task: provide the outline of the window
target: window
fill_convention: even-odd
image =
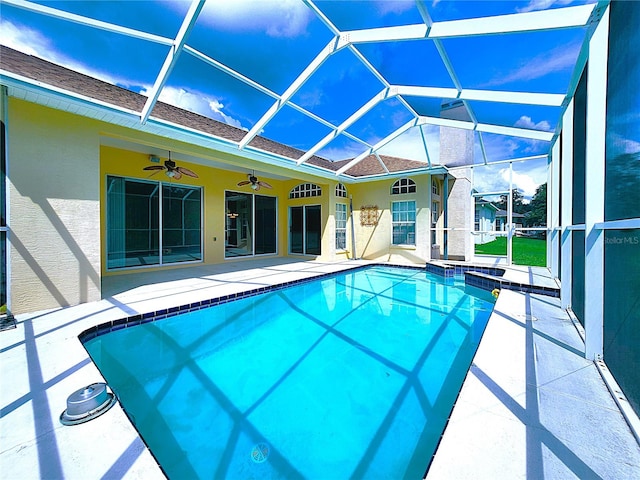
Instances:
[[[346,239],[347,217],[347,205],[339,203],[336,206],[335,221],[336,243],[336,250],[346,250]]]
[[[480,231],[480,212],[479,208],[476,208],[475,212],[475,216],[474,231]]]
[[[435,195],[439,196],[440,194],[439,184],[438,183],[436,179],[432,179],[432,194]]]
[[[181,262],[202,260],[202,188],[107,176],[107,268],[111,269],[149,265],[158,265]]]
[[[345,198],[347,197],[347,192],[346,188],[342,183],[338,183],[335,189],[335,193],[336,197]]]
[[[437,237],[435,228],[436,229],[439,213],[439,202],[433,201],[431,209],[431,241],[432,245],[436,243]]]
[[[289,196],[290,199],[316,197],[321,195],[321,187],[315,184],[309,183],[304,183],[306,184],[301,184],[293,188],[290,193]]]
[[[393,185],[391,191],[392,195],[400,194],[415,193],[416,191],[416,185],[414,181],[408,178],[403,178],[396,181]]]
[[[392,202],[392,243],[395,245],[415,245],[416,203],[415,201]]]

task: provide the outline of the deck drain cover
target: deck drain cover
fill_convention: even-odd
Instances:
[[[269,448],[268,444],[262,442],[257,444],[252,448],[251,455],[251,459],[256,463],[262,463],[267,460],[269,453]]]
[[[64,425],[77,425],[88,421],[101,415],[110,409],[116,403],[116,396],[112,393],[108,393],[106,387],[106,383],[94,383],[76,391],[69,396],[67,400],[67,409],[60,415],[60,422]]]

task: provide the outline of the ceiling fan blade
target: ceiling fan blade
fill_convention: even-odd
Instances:
[[[258,185],[266,188],[270,189],[274,188],[271,185],[266,182],[262,181],[258,181],[257,183]]]
[[[177,180],[178,180],[182,177],[182,173],[178,170],[180,169],[176,169],[173,171],[173,175],[172,179]]]
[[[166,169],[166,167],[162,165],[152,165],[150,166],[144,167],[143,170],[162,170]]]
[[[242,181],[237,183],[237,186],[243,186],[247,185],[251,183],[250,181]]]
[[[189,177],[199,178],[197,174],[189,169],[188,169],[184,167],[178,167],[177,166],[176,171],[184,175],[191,176]]]

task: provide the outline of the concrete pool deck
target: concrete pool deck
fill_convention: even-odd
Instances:
[[[593,362],[582,358],[583,343],[574,325],[555,298],[519,292],[502,291],[428,474],[428,479],[453,478],[635,478],[640,470],[640,448]],[[152,479],[165,477],[118,403],[100,418],[72,427],[61,426],[59,419],[70,393],[103,379],[77,338],[81,332],[93,326],[127,316],[333,272],[369,263],[363,260],[328,263],[274,258],[153,272],[142,272],[103,278],[103,300],[77,306],[17,316],[17,328],[0,332],[0,477],[4,479],[59,478],[85,479],[112,478]],[[530,277],[545,275],[542,268]]]

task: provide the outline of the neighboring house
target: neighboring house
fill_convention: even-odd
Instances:
[[[495,215],[496,221],[497,230],[502,231],[506,231],[507,217],[507,210],[498,210]],[[517,228],[522,228],[525,215],[516,212],[512,212],[512,221],[516,229]]]
[[[303,152],[257,135],[242,151],[238,146],[246,131],[158,101],[148,121],[141,124],[139,115],[147,97],[3,46],[0,83],[7,152],[7,187],[10,213],[7,245],[9,309],[15,314],[89,302],[102,298],[102,278],[142,269],[164,269],[212,264],[268,256],[334,261],[355,258],[421,263],[430,260],[434,243],[452,259],[468,259],[469,236],[448,235],[443,227],[457,223],[457,216],[470,219],[469,180],[463,174],[450,175],[444,167],[430,167],[427,163],[374,154],[336,175],[350,160],[331,162],[315,155],[302,165],[295,165]],[[363,223],[360,209],[366,207],[367,221]],[[454,212],[449,219],[444,211]]]
[[[492,232],[496,230],[496,213],[500,210],[492,203],[481,198],[477,198],[475,204],[475,213],[474,232],[481,232],[474,235],[474,244],[482,244],[490,242],[495,239],[495,235],[487,232]]]

